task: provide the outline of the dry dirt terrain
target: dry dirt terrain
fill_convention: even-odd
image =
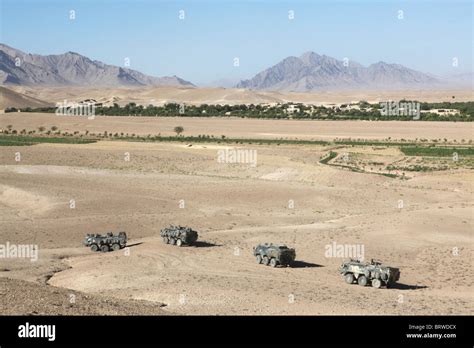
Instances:
[[[3,86],[0,86],[0,109],[4,109],[10,107],[20,108],[33,107],[31,108],[54,106],[54,103],[49,103],[28,95],[16,92],[12,89],[7,88]]]
[[[0,242],[39,245],[39,259],[35,262],[25,259],[1,259],[0,292],[9,295],[8,301],[0,301],[0,312],[9,314],[48,313],[161,314],[304,314],[472,314],[474,310],[473,281],[473,171],[466,168],[411,174],[406,181],[375,174],[358,173],[318,162],[333,146],[301,145],[239,145],[240,149],[257,150],[257,166],[217,162],[218,151],[227,148],[219,144],[139,143],[120,141],[101,141],[93,144],[40,144],[32,146],[0,146]],[[261,133],[286,133],[290,137],[342,137],[363,138],[382,131],[381,136],[430,138],[449,137],[469,140],[473,138],[471,124],[414,122],[394,123],[340,122],[318,134],[318,123],[311,129],[299,122],[236,120],[217,119],[205,134],[254,136]],[[343,258],[326,256],[326,246],[334,243],[364,246],[366,260],[376,258],[401,269],[401,279],[394,288],[380,289],[345,284],[337,270]],[[297,261],[294,268],[272,268],[256,264],[251,247],[262,242],[284,243],[296,249]],[[109,131],[164,133],[172,131],[173,119],[129,121],[119,117],[94,119],[89,127],[106,127]],[[130,239],[128,249],[107,253],[94,253],[81,245],[85,233],[127,232]],[[199,231],[199,243],[192,247],[177,247],[162,243],[158,230],[170,224],[190,225]],[[361,156],[374,156],[374,162],[396,162],[406,157],[395,147],[354,147],[343,150]],[[33,129],[42,123],[52,126],[48,115],[0,115],[0,128],[12,123],[15,129]],[[211,125],[208,120],[187,119],[180,122],[186,132],[198,134]],[[84,121],[56,117],[53,122],[63,130],[84,127]],[[33,300],[26,301],[23,293],[34,286]],[[77,295],[73,306],[69,301],[71,293]],[[19,151],[22,160],[14,160]]]
[[[0,115],[0,129],[5,129],[9,124],[19,132],[24,129],[28,131],[33,130],[37,132],[40,125],[48,131],[53,125],[62,132],[73,133],[77,131],[81,133],[87,131],[91,134],[117,133],[132,134],[143,136],[160,134],[166,136],[176,135],[174,128],[181,125],[184,129],[183,135],[188,136],[208,135],[220,138],[223,134],[228,138],[287,139],[314,140],[332,140],[336,138],[369,139],[375,139],[382,140],[387,138],[412,140],[425,138],[431,140],[435,139],[462,140],[467,141],[474,138],[474,125],[470,122],[416,122],[394,121],[319,121],[297,120],[276,120],[228,118],[207,117],[153,117],[97,116],[93,119],[79,116],[57,116],[52,113],[7,113]]]

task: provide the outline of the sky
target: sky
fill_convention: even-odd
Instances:
[[[28,53],[45,54],[57,54],[72,51],[109,64],[124,66],[127,61],[131,68],[153,76],[168,76],[175,75],[199,85],[207,85],[223,79],[233,81],[248,78],[290,56],[298,56],[308,51],[324,54],[341,60],[345,58],[366,65],[382,61],[401,64],[413,69],[438,75],[448,75],[473,71],[473,0],[409,0],[405,1],[361,0],[292,0],[189,0],[185,1],[151,0],[0,0],[0,42]]]

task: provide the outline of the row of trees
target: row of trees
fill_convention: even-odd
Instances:
[[[413,120],[413,116],[407,115],[381,115],[379,104],[372,104],[362,101],[358,103],[358,108],[349,108],[345,105],[330,107],[301,104],[280,104],[273,106],[255,104],[225,105],[212,104],[192,105],[169,103],[162,106],[156,106],[150,105],[146,107],[135,103],[130,103],[124,106],[115,105],[106,107],[98,106],[95,110],[95,115],[120,116],[154,116],[215,117],[229,116],[237,117],[281,119],[291,118],[296,119],[323,119],[338,120],[351,119],[374,120]],[[420,110],[441,109],[456,109],[460,111],[459,115],[442,116],[435,113],[422,113],[420,119],[430,121],[472,121],[474,117],[474,102],[462,102],[448,103],[420,103]],[[56,112],[55,107],[49,108],[39,108],[35,109],[27,108],[20,110],[24,112]],[[19,110],[10,108],[5,112],[14,112]],[[289,112],[289,105],[293,105],[293,112]]]
[[[55,134],[61,134],[61,132],[57,126],[51,126],[49,130],[43,126],[38,127],[38,131],[34,130],[26,131],[28,130],[24,129],[18,132],[16,129],[13,129],[13,125],[7,125],[5,130],[2,131],[3,133],[8,134],[44,134],[48,135]],[[184,128],[181,126],[177,126],[173,128],[177,136],[179,136],[184,132]],[[110,135],[114,133],[105,131],[104,134],[105,136]],[[76,135],[80,133],[79,131],[75,131],[72,135]],[[89,130],[85,130],[85,135],[89,134]],[[124,133],[120,133],[120,136],[124,136]],[[119,133],[115,133],[116,136],[119,136]],[[70,134],[67,131],[66,134]],[[224,138],[226,136],[221,136]],[[128,132],[127,135],[128,137]]]

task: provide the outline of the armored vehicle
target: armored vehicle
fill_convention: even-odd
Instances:
[[[174,245],[180,246],[185,245],[191,245],[197,241],[198,237],[198,232],[188,227],[176,226],[172,226],[165,228],[160,231],[160,235],[164,243]]]
[[[277,245],[265,243],[266,244],[260,244],[253,248],[253,253],[256,258],[257,263],[267,265],[274,267],[278,265],[286,266],[290,266],[294,261],[296,256],[295,249],[288,248],[286,245]]]
[[[84,241],[84,245],[91,248],[92,251],[97,251],[99,250],[103,252],[112,251],[110,250],[116,251],[120,249],[125,247],[127,242],[127,236],[125,232],[119,232],[118,235],[115,235],[111,232],[109,232],[105,235],[95,234],[87,234]]]
[[[388,288],[400,279],[400,271],[398,268],[390,267],[383,265],[381,261],[379,260],[372,259],[370,263],[365,263],[361,261],[351,259],[344,262],[341,266],[339,270],[348,284],[352,284],[356,281],[360,286],[365,286],[369,283],[376,288],[380,288],[383,284]]]

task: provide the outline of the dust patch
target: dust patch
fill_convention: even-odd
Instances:
[[[17,211],[20,216],[26,217],[42,215],[53,208],[54,203],[47,197],[36,193],[30,192],[10,186],[4,185],[0,185],[0,204]]]
[[[278,168],[276,171],[260,176],[260,179],[277,181],[282,180],[290,180],[295,178],[298,174],[298,170],[291,168]]]

